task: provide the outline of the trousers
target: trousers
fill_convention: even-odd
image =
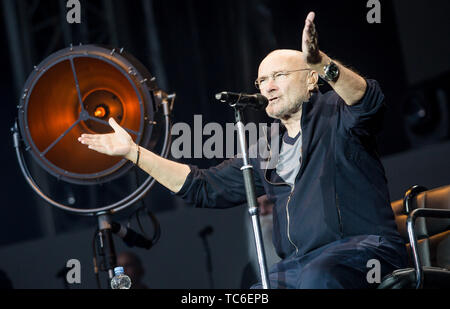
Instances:
[[[376,288],[379,282],[378,278],[382,278],[396,269],[407,267],[408,261],[405,244],[401,239],[388,239],[384,237],[375,235],[360,235],[343,238],[311,251],[299,257],[294,253],[270,267],[268,275],[271,289],[361,289]],[[255,289],[262,289],[262,283],[256,283],[250,288]],[[377,276],[376,271],[380,271]]]

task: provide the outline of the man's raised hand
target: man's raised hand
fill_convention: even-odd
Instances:
[[[112,156],[125,156],[130,153],[133,148],[134,143],[130,135],[112,118],[110,118],[109,121],[110,126],[114,129],[114,133],[104,134],[82,134],[77,140],[83,144],[88,145],[88,148],[94,150],[98,152]]]
[[[315,26],[314,22],[315,14],[314,12],[310,12],[306,18],[302,36],[302,50],[305,62],[311,65],[317,64],[321,62],[322,58],[319,48],[318,43],[318,35]]]

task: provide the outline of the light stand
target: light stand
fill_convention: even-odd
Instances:
[[[100,256],[104,257],[104,269],[108,274],[108,278],[109,278],[107,287],[109,287],[109,282],[114,276],[114,269],[117,265],[117,261],[111,228],[111,215],[107,213],[98,214],[98,226],[99,230],[98,232],[99,246]]]
[[[167,158],[169,154],[171,138],[171,121],[170,116],[175,98],[175,94],[169,95],[157,87],[156,80],[137,59],[123,50],[109,49],[102,46],[80,44],[57,52],[51,55],[38,65],[30,75],[25,85],[18,107],[18,118],[11,130],[16,156],[23,176],[35,193],[52,206],[73,214],[96,217],[98,224],[97,238],[100,254],[104,259],[101,264],[108,273],[109,279],[113,278],[116,264],[116,255],[113,240],[111,222],[114,214],[131,206],[144,197],[155,183],[155,179],[149,175],[139,187],[122,199],[96,208],[82,209],[63,204],[44,193],[28,169],[23,152],[28,152],[43,169],[58,179],[72,184],[83,185],[97,185],[111,181],[124,175],[134,166],[126,160],[103,156],[92,152],[77,142],[77,137],[84,133],[104,134],[111,131],[107,118],[115,118],[127,132],[134,136],[135,143],[146,148],[161,147],[160,157]],[[158,142],[160,130],[164,130],[164,139],[162,145]],[[99,275],[94,255],[94,272]]]

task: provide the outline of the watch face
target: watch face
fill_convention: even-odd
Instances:
[[[334,81],[338,78],[339,74],[339,70],[336,64],[332,62],[325,68],[325,77],[327,81]]]

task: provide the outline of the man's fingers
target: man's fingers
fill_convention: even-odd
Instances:
[[[314,12],[310,12],[307,17],[305,21],[305,30],[308,32],[306,33],[313,34],[315,31],[314,22],[315,14]]]
[[[83,134],[82,136],[78,138],[78,141],[83,144],[90,145],[101,145],[105,143],[107,139],[108,138],[104,135],[89,135]]]
[[[317,35],[314,22],[315,14],[314,12],[310,12],[307,17],[305,23],[305,31],[304,35],[306,35],[305,39],[308,43],[310,48],[313,47],[313,48],[316,46],[310,46],[312,45],[316,45],[317,43]]]
[[[306,21],[305,19],[305,24],[306,30],[309,30],[312,24],[312,22],[311,21],[307,19]]]
[[[307,17],[305,21],[305,25],[303,33],[303,39],[306,41],[310,42],[314,40],[316,35],[316,32],[314,22],[315,13],[314,12],[310,12]]]
[[[88,136],[90,137],[84,136],[82,136],[78,138],[78,141],[82,143],[83,144],[90,144],[99,140],[99,138],[95,136]]]
[[[125,130],[116,122],[114,118],[110,117],[112,118],[109,118],[109,123],[112,128],[113,128],[115,132],[124,132]]]
[[[302,50],[304,53],[305,59],[308,64],[314,64],[320,62],[320,56],[318,42],[318,34],[314,22],[315,17],[315,13],[311,11],[308,14],[305,20],[305,24],[302,37]]]
[[[307,14],[306,22],[307,24],[312,23],[314,22],[315,14],[314,12],[309,12],[308,16]]]
[[[83,144],[87,145],[89,149],[94,150],[98,152],[105,153],[107,152],[107,150],[105,146],[101,141],[100,139],[92,138],[91,139],[83,138],[80,137],[78,140]]]
[[[80,139],[89,140],[96,140],[100,139],[102,135],[100,134],[82,134],[79,139],[82,138]]]
[[[118,125],[114,118],[112,116],[108,121],[110,125],[113,129],[117,129]]]

